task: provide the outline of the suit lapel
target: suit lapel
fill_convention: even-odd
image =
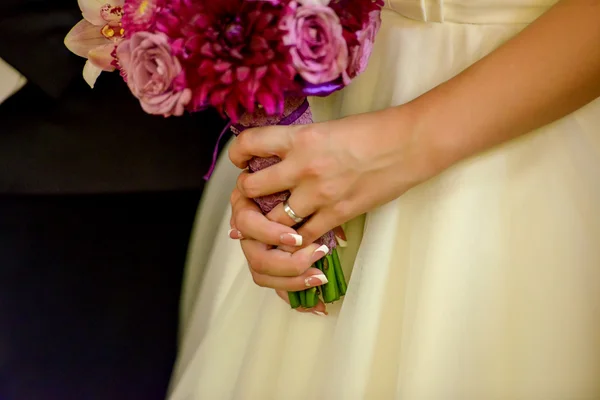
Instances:
[[[72,27],[81,19],[76,0],[72,0],[73,6],[68,8],[60,7],[61,2],[13,2],[8,1],[0,10],[0,57],[10,64],[30,81],[52,97],[58,98],[76,76],[81,76],[82,70],[85,60],[71,54],[65,47],[63,42],[65,36]],[[6,4],[13,4],[9,10]]]

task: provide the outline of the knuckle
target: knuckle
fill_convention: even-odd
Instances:
[[[264,278],[259,274],[253,271],[252,271],[251,275],[252,275],[253,282],[258,286],[261,287],[265,287],[265,285]]]
[[[310,261],[309,263],[308,257],[303,254],[299,253],[295,253],[299,255],[297,256],[296,256],[290,270],[296,277],[303,275],[310,266]]]
[[[243,232],[246,231],[246,232],[252,227],[251,218],[251,213],[248,209],[243,209],[236,213],[235,218],[236,225],[237,229],[238,229]]]
[[[228,152],[228,156],[230,160],[235,166],[240,167],[240,163],[241,163],[239,154],[238,153],[237,149],[239,146],[234,145],[229,148]]]
[[[341,221],[346,221],[352,217],[352,202],[344,200],[338,202],[334,204],[332,210],[336,218]]]
[[[264,259],[260,258],[256,258],[251,264],[251,270],[255,273],[261,275],[265,275],[268,270],[267,264]]]
[[[307,226],[302,228],[302,232],[301,232],[303,237],[307,238],[307,241],[314,241],[319,238],[320,235],[318,234],[314,228],[310,226]]]
[[[327,163],[326,159],[320,158],[315,158],[306,163],[306,164],[302,170],[303,174],[308,177],[317,178],[321,177],[327,169]]]
[[[239,191],[236,189],[232,191],[230,198],[230,204],[233,206],[231,207],[235,206],[236,202],[237,202],[241,195]]]
[[[294,269],[294,273],[296,277],[302,276],[310,266],[308,266],[304,263],[297,263]]]
[[[303,148],[307,147],[311,147],[315,145],[319,141],[321,136],[320,132],[316,128],[314,124],[309,124],[311,125],[306,125],[292,132],[292,142],[294,147],[298,146]]]
[[[260,192],[260,187],[256,184],[254,179],[249,175],[242,175],[239,180],[239,184],[238,186],[243,193],[249,198],[255,198],[259,196]]]
[[[337,199],[339,195],[339,191],[338,186],[335,182],[331,181],[322,181],[317,187],[317,191],[316,196],[321,202],[325,203],[329,203],[333,202]]]
[[[235,140],[237,144],[237,146],[236,146],[238,150],[247,148],[249,144],[249,138],[251,135],[251,129],[247,129],[239,133]]]

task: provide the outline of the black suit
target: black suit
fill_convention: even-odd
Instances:
[[[144,114],[117,74],[103,74],[92,91],[81,78],[84,61],[65,50],[63,40],[69,29],[81,19],[76,0],[0,0],[0,57],[20,71],[30,83],[0,106],[0,400],[150,400],[163,398],[175,353],[179,293],[188,237],[216,138],[223,122],[213,113],[166,119]]]

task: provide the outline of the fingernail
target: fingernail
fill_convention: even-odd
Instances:
[[[234,240],[239,240],[243,238],[243,237],[242,233],[238,230],[234,229],[230,229],[228,232],[228,237]]]
[[[322,258],[327,254],[329,253],[329,249],[328,246],[324,245],[322,245],[318,248],[317,248],[313,254],[312,262],[314,263]]]
[[[280,236],[280,240],[282,244],[299,247],[300,246],[302,246],[303,240],[302,236],[297,234],[285,233]]]
[[[347,246],[347,241],[336,235],[335,234],[335,238],[337,243],[340,248],[346,248]]]
[[[312,313],[319,316],[327,316],[327,314],[323,312],[317,311],[313,311]]]
[[[309,277],[305,279],[305,286],[307,287],[311,287],[320,286],[328,283],[328,280],[325,275],[321,274],[317,274]]]

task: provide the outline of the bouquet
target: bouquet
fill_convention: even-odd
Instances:
[[[196,112],[211,107],[220,111],[229,121],[226,130],[231,128],[235,135],[250,127],[273,125],[309,124],[313,121],[306,96],[326,96],[346,86],[366,68],[381,21],[379,16],[384,0],[102,0],[78,0],[84,19],[71,30],[65,39],[65,44],[72,52],[88,59],[82,75],[92,88],[101,71],[118,70],[146,113],[165,116],[179,116],[186,112]],[[291,306],[309,308],[315,307],[320,296],[326,304],[335,302],[345,294],[347,285],[340,264],[334,232],[329,232],[318,240],[329,248],[329,254],[315,265],[328,278],[328,284],[289,295]],[[289,191],[254,200],[265,214],[289,197]],[[281,161],[276,157],[251,159],[249,170],[254,172]]]

